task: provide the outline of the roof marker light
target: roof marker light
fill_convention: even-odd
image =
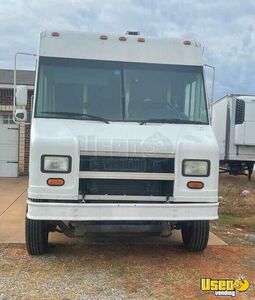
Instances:
[[[100,39],[103,40],[107,40],[108,38],[108,36],[106,35],[100,35]]]
[[[118,38],[120,39],[118,40],[122,41],[126,41],[128,39],[126,37],[122,36]]]
[[[187,45],[191,45],[191,41],[190,40],[186,40],[182,42],[184,43],[182,44]]]
[[[145,39],[141,37],[139,37],[138,39],[137,37],[137,42],[145,42]]]
[[[53,32],[50,34],[54,37],[59,37],[60,36],[59,32]]]

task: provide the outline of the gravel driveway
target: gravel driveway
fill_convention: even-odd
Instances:
[[[244,275],[249,281],[251,285],[248,291],[244,293],[238,293],[236,299],[255,299],[255,278],[254,274],[255,266],[255,247],[210,246],[201,254],[188,253],[180,245],[140,245],[122,243],[109,243],[87,244],[83,242],[73,245],[58,245],[52,248],[49,254],[41,257],[29,257],[25,250],[24,245],[0,245],[0,299],[171,299],[216,299],[211,292],[201,292],[199,286],[201,276],[213,278],[237,278]]]

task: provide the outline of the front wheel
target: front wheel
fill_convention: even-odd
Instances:
[[[26,217],[25,235],[26,237],[26,246],[27,250],[30,255],[40,255],[46,253],[48,249],[48,230],[46,221],[29,219]]]
[[[201,221],[197,221],[183,222],[181,226],[181,229],[182,237],[185,248],[191,251],[195,252],[202,251],[207,247],[209,236],[209,221],[205,220]]]

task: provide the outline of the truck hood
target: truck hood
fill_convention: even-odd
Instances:
[[[148,123],[140,126],[137,122],[112,122],[108,124],[96,121],[89,121],[54,119],[39,119],[33,119],[31,130],[30,156],[29,173],[29,186],[28,197],[34,199],[78,199],[80,170],[80,154],[97,155],[142,156],[165,157],[170,156],[174,157],[175,163],[174,197],[175,201],[194,201],[205,201],[206,196],[208,201],[215,201],[217,194],[218,170],[219,159],[218,154],[218,147],[211,126],[207,125],[165,124]],[[187,181],[195,178],[189,178],[182,175],[182,163],[184,159],[202,159],[210,160],[211,164],[211,176],[200,178],[205,184],[203,191],[199,190],[192,191],[187,188]],[[66,155],[71,156],[71,172],[67,174],[62,174],[46,173],[41,171],[41,161],[42,155]],[[51,176],[61,176],[65,181],[65,186],[52,188],[47,185],[47,179]]]
[[[33,122],[31,136],[31,143],[38,142],[40,146],[53,144],[55,150],[53,154],[58,154],[58,145],[62,146],[68,144],[75,144],[78,148],[79,152],[89,152],[93,153],[102,152],[134,153],[149,154],[174,154],[177,148],[184,144],[192,148],[192,145],[199,145],[200,149],[204,147],[208,150],[213,146],[215,147],[215,141],[211,126],[205,125],[177,124],[171,124],[149,123],[141,125],[135,122],[112,122],[108,125],[101,122],[93,121],[89,121],[54,119],[34,119]],[[66,147],[60,151],[66,150]]]

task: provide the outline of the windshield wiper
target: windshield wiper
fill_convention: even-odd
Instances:
[[[50,112],[44,111],[40,113],[46,114],[57,115],[63,116],[78,117],[86,117],[86,119],[91,120],[101,121],[108,124],[110,123],[109,120],[106,119],[102,117],[97,116],[84,113],[80,113],[64,112]]]
[[[140,124],[141,125],[148,123],[160,123],[179,124],[198,124],[205,125],[206,123],[198,121],[185,120],[181,119],[176,119],[158,118],[159,119],[155,118],[153,119],[149,119],[141,121]]]

